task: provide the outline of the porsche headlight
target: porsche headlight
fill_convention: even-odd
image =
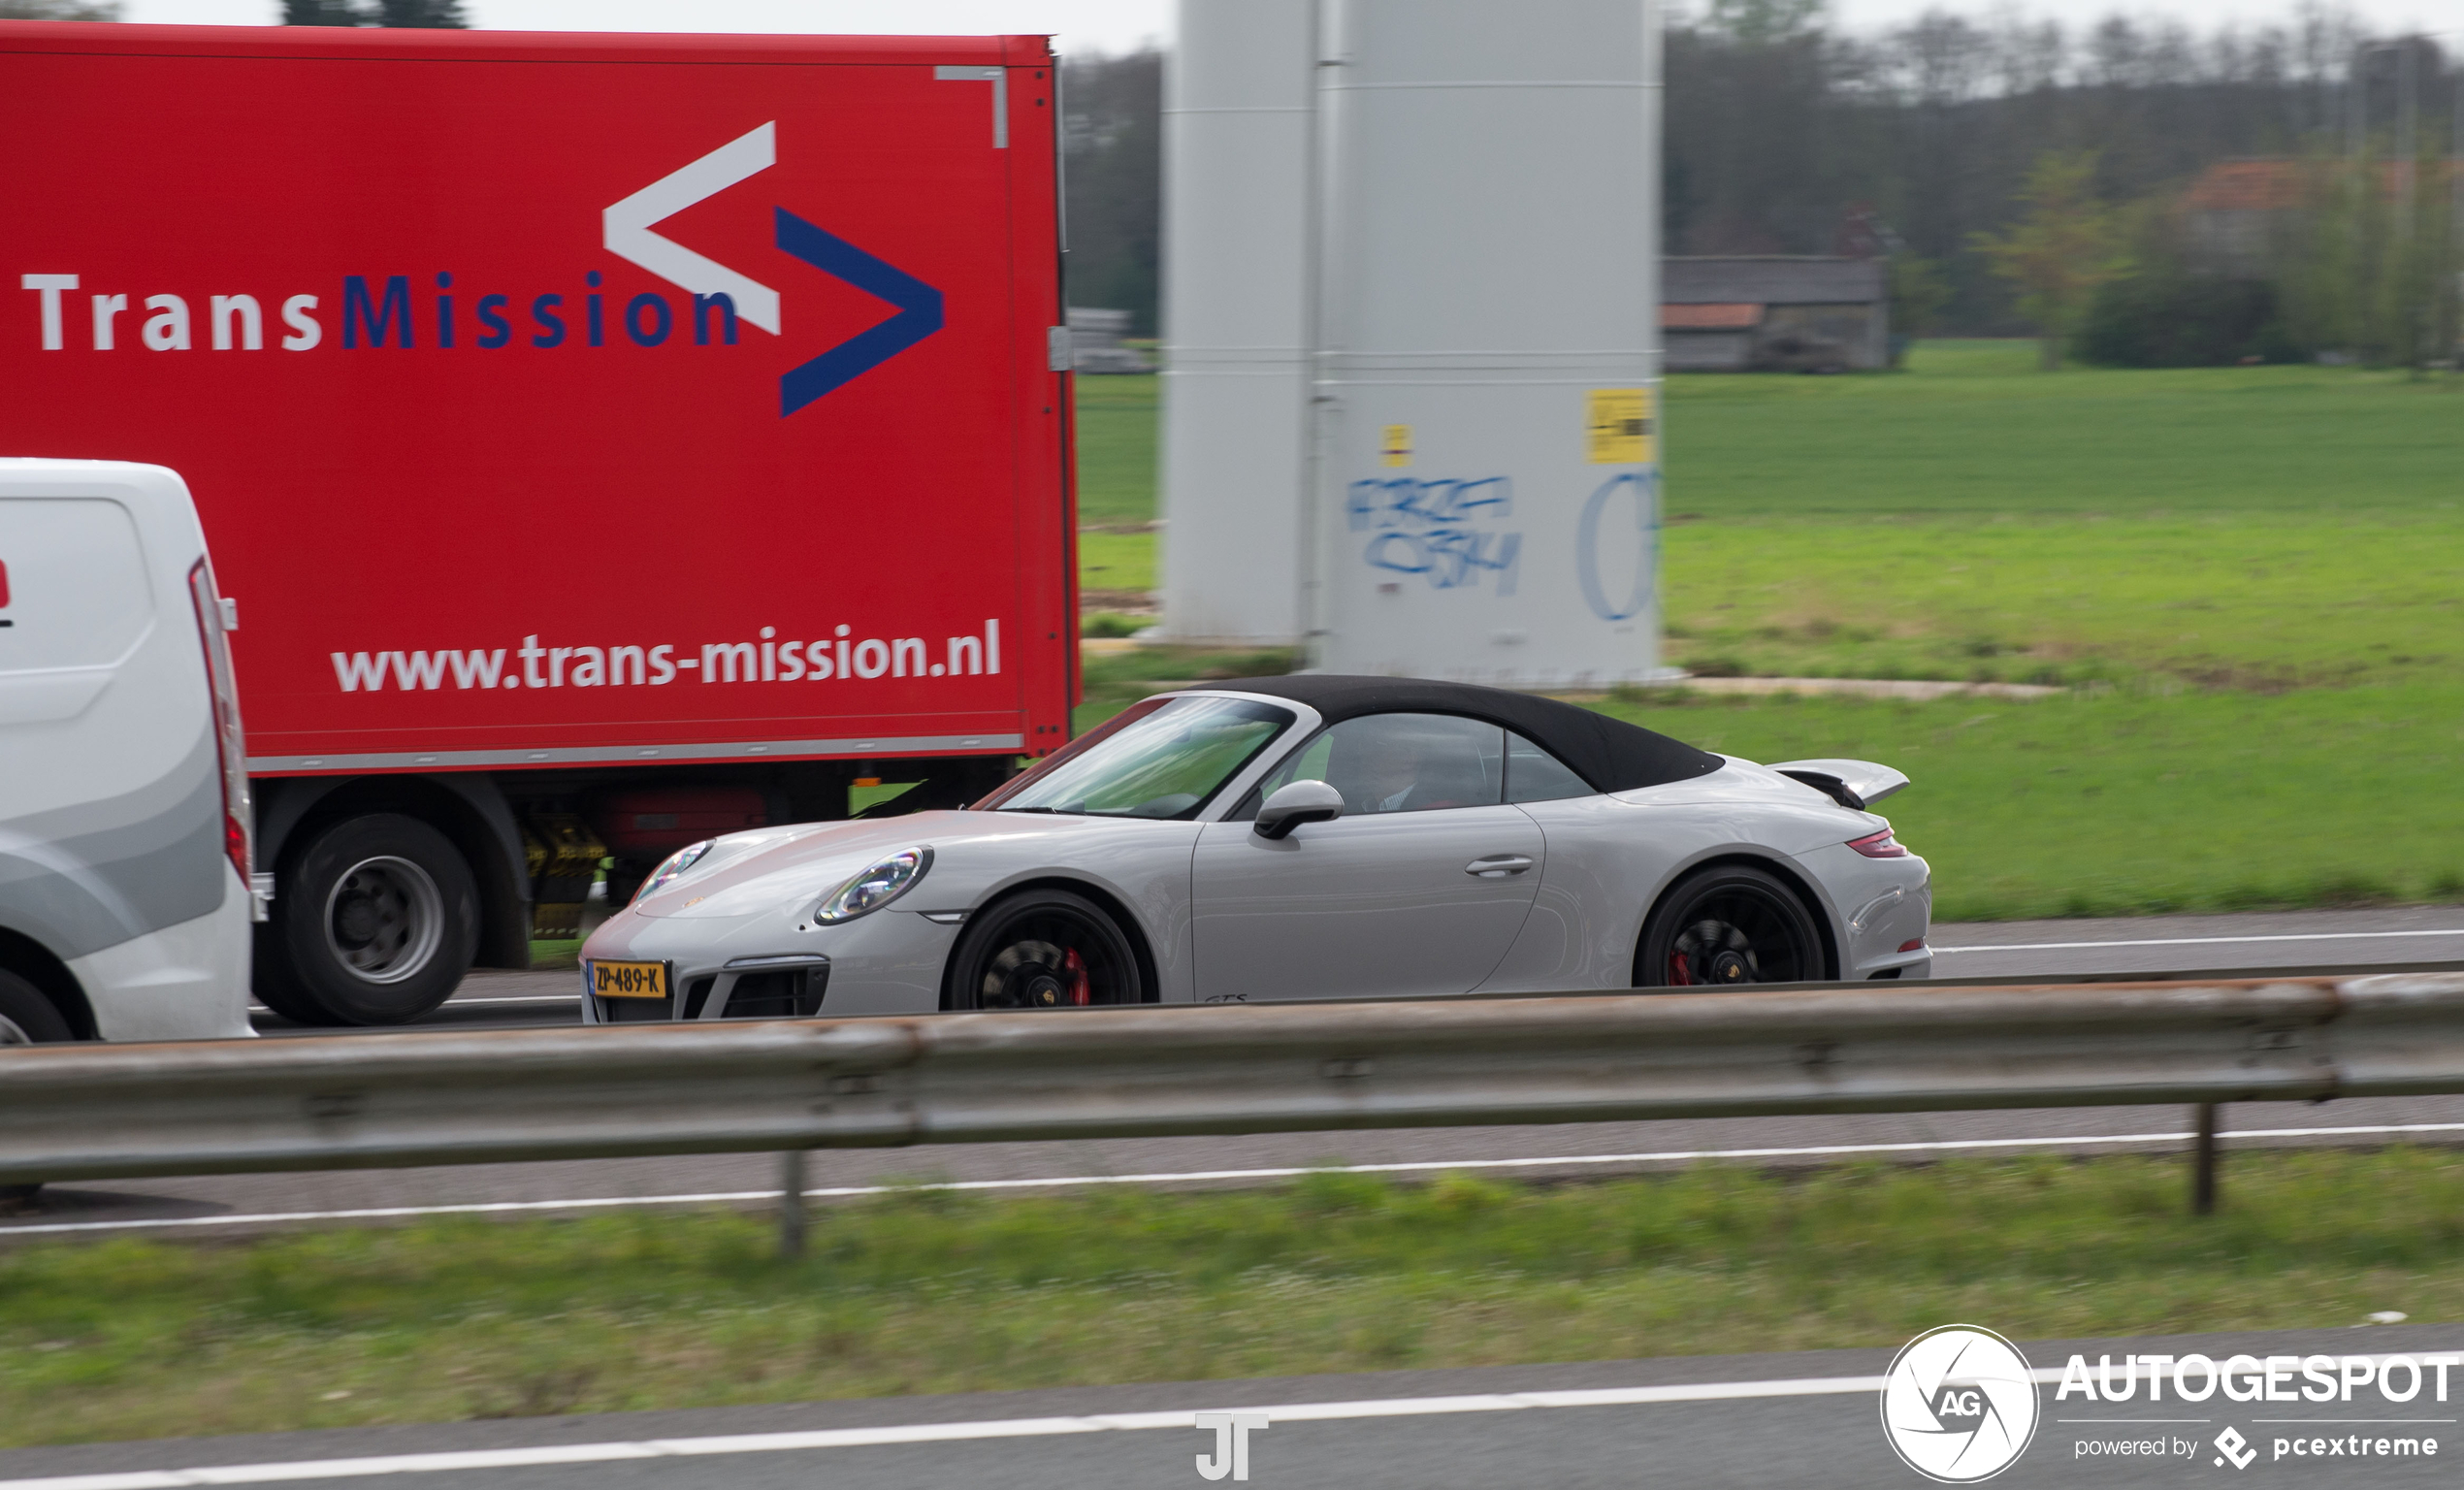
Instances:
[[[681,849],[665,860],[640,886],[634,898],[638,901],[658,891],[680,877],[711,850],[716,840],[702,840]]]
[[[904,849],[869,866],[826,896],[812,916],[820,923],[837,923],[856,919],[892,901],[923,878],[930,865],[933,854],[929,846]]]

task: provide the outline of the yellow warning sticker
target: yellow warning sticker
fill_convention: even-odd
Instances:
[[[1590,389],[1587,408],[1588,461],[1597,464],[1646,464],[1655,460],[1656,431],[1654,390],[1647,388]]]
[[[1380,446],[1381,465],[1388,468],[1403,468],[1411,465],[1413,453],[1413,427],[1407,424],[1390,424],[1382,427]]]

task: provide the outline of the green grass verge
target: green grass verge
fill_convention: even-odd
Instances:
[[[1083,526],[1143,524],[1155,518],[1158,392],[1155,374],[1075,377],[1079,519]]]
[[[212,1245],[127,1241],[16,1247],[0,1259],[0,1444],[37,1443],[1074,1384],[1895,1344],[1927,1326],[1974,1317],[2020,1338],[2351,1325],[2384,1308],[2426,1321],[2464,1319],[2464,1157],[2448,1150],[2235,1154],[2220,1215],[2188,1218],[2182,1163],[2157,1159],[1968,1161],[1921,1170],[1858,1166],[1785,1179],[1731,1169],[1556,1188],[1510,1186],[1454,1175],[1412,1188],[1330,1173],[1274,1191],[979,1200],[924,1192],[818,1213],[807,1261],[780,1263],[763,1218],[704,1214],[612,1215],[573,1221],[437,1222]]]
[[[1157,583],[1155,567],[1156,547],[1153,534],[1121,534],[1082,531],[1078,536],[1080,582],[1084,590],[1143,593],[1153,590]]]
[[[1987,679],[2064,684],[2153,675],[2211,688],[2274,689],[2377,681],[2452,679],[2464,655],[2464,513],[2422,509],[2367,513],[2209,513],[2105,519],[2015,517],[1745,518],[1675,525],[1664,536],[1669,658],[1697,671],[1784,676]]]
[[[2464,764],[2464,688],[2450,683],[2281,694],[2118,691],[2024,702],[1958,697],[1927,703],[1825,697],[1711,700],[1696,695],[1633,695],[1601,707],[1702,747],[1765,761],[1830,755],[1878,760],[1907,771],[1913,785],[1882,806],[1900,837],[1932,864],[1937,920],[1956,921],[2464,899],[2464,798],[2452,786]]]

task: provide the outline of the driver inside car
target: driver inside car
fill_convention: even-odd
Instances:
[[[1326,781],[1344,794],[1348,813],[1370,815],[1477,805],[1499,799],[1483,761],[1479,742],[1496,728],[1453,719],[1407,716],[1369,717],[1340,725],[1331,733]]]

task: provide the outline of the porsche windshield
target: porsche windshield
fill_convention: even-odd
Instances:
[[[1295,719],[1290,711],[1258,701],[1216,696],[1181,696],[1137,704],[1022,777],[986,805],[999,811],[1043,812],[1161,819],[1185,819],[1193,816],[1219,788]]]

